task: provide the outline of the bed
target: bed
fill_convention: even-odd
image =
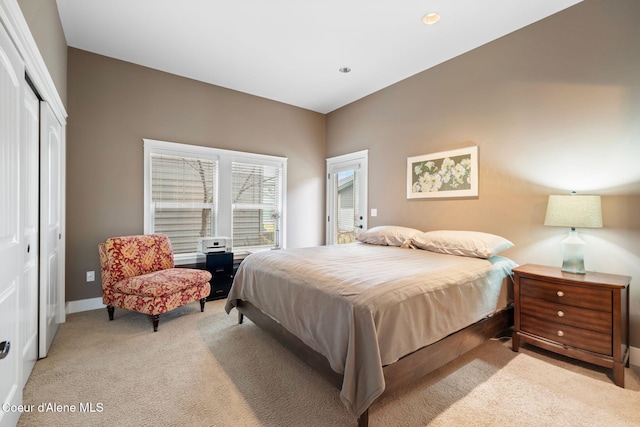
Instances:
[[[388,240],[306,248],[258,252],[246,257],[237,272],[225,308],[228,314],[234,307],[239,311],[240,324],[244,315],[271,334],[339,388],[341,400],[360,426],[368,425],[368,409],[375,399],[420,377],[503,331],[513,323],[510,309],[511,295],[507,278],[516,264],[510,259],[488,252],[486,258],[427,250],[421,239],[402,236],[390,245]]]

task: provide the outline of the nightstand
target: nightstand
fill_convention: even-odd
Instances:
[[[515,329],[513,333],[512,350],[518,352],[521,343],[526,343],[573,358],[604,367],[613,369],[613,380],[616,385],[624,388],[624,368],[628,363],[629,351],[628,344],[629,318],[628,314],[630,277],[617,275],[591,272],[584,274],[563,273],[560,268],[539,265],[527,264],[514,269],[514,323]]]

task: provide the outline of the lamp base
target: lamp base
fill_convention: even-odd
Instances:
[[[563,258],[562,271],[565,272],[575,274],[587,274],[584,265],[584,255],[586,244],[578,235],[577,231],[573,228],[572,228],[567,238],[563,240],[561,244],[563,249]]]

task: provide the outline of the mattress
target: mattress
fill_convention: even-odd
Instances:
[[[228,314],[239,300],[248,301],[279,323],[309,346],[326,357],[334,371],[344,375],[340,396],[347,409],[357,418],[385,390],[383,367],[396,361],[400,358],[503,309],[511,302],[506,279],[517,264],[508,258],[495,256],[488,260],[435,253],[423,250],[356,243],[350,244],[258,252],[246,257],[237,272],[225,308]]]

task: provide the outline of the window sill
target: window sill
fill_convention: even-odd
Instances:
[[[197,253],[179,254],[174,256],[174,262],[177,267],[195,265],[197,264],[206,263],[206,254],[198,252]],[[233,249],[232,251],[234,255],[234,262],[240,262],[253,253],[271,250],[276,250],[268,247],[256,247],[254,248],[243,248]]]
[[[190,253],[188,254],[179,254],[174,256],[174,263],[176,267],[188,265],[192,265],[206,262],[206,258],[205,254],[201,253]]]

